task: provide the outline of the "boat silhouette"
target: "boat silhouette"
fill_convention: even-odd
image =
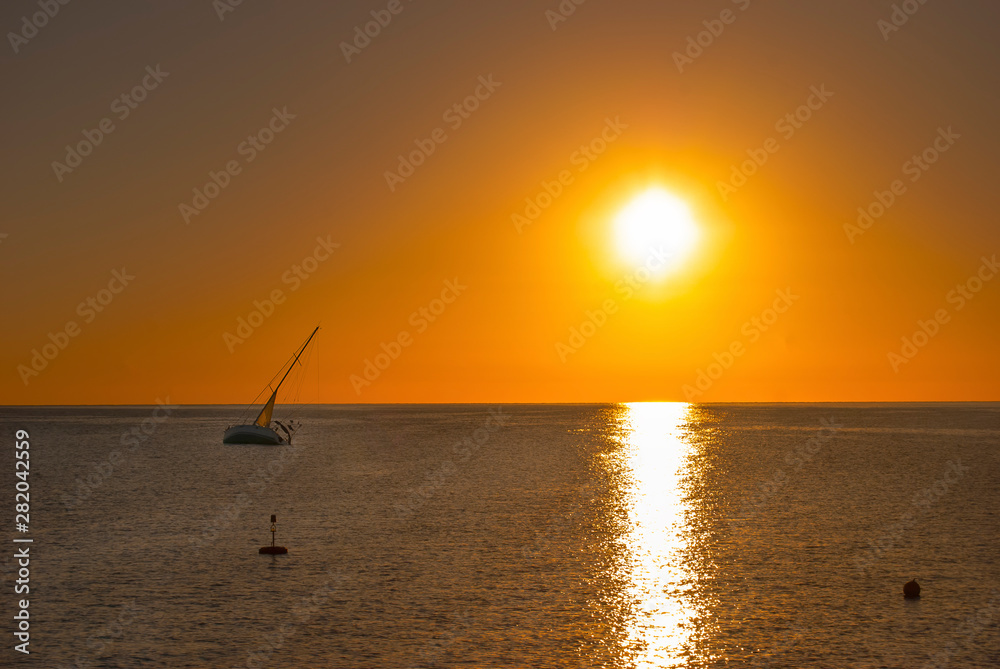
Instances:
[[[229,426],[225,431],[222,443],[233,444],[251,444],[274,445],[290,444],[294,433],[298,426],[292,421],[283,422],[276,420],[271,420],[278,391],[293,369],[319,329],[318,325],[303,344],[295,351],[294,358],[289,366],[273,389],[268,399],[264,404],[252,423]],[[269,382],[258,396],[262,395],[271,387]],[[281,367],[272,379],[282,372]]]

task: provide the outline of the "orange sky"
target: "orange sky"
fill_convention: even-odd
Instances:
[[[322,323],[317,360],[303,388],[303,399],[324,402],[447,402],[1000,400],[996,344],[1000,315],[1000,281],[984,263],[1000,251],[996,212],[1000,57],[994,31],[1000,9],[988,2],[924,4],[894,31],[892,3],[588,2],[558,21],[559,2],[243,3],[220,18],[206,0],[155,7],[122,1],[64,6],[34,33],[22,25],[35,4],[14,3],[2,11],[5,31],[32,33],[5,46],[3,278],[6,303],[0,404],[239,403],[249,402],[316,323]],[[652,186],[685,199],[702,234],[696,251],[675,274],[640,285],[629,298],[614,286],[637,269],[614,248],[615,213]],[[241,344],[225,337],[276,289],[285,300]],[[408,345],[369,383],[352,382],[401,332]],[[434,149],[408,177],[387,177],[417,142]],[[528,225],[511,220],[545,189],[559,193]],[[571,333],[610,300],[615,310],[581,341]],[[877,198],[893,203],[864,230],[848,228]],[[65,148],[89,137],[101,140],[74,168]],[[367,21],[387,22],[362,48],[346,46]],[[768,313],[780,290],[796,296],[782,314]],[[193,194],[211,179],[226,185],[204,202]],[[921,327],[934,332],[908,353],[903,342]],[[754,155],[745,184],[731,174]],[[927,149],[933,165],[911,162]]]

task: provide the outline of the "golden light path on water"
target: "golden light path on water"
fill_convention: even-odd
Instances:
[[[625,645],[632,651],[635,667],[671,667],[686,666],[696,613],[690,591],[694,578],[685,565],[684,505],[681,486],[682,469],[690,447],[683,439],[683,429],[691,406],[684,403],[635,403],[624,405],[618,416],[623,443],[620,451],[623,492],[628,510],[629,526],[626,538],[630,552],[627,594],[632,603],[633,610]]]

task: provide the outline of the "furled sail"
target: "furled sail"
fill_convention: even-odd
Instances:
[[[270,423],[276,397],[277,389],[274,391],[258,416],[254,424],[261,427],[268,427]]]

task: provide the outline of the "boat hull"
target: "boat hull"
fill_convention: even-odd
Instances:
[[[226,430],[224,434],[223,443],[234,444],[250,444],[273,445],[280,445],[289,443],[272,429],[253,424],[251,425],[243,425],[231,427]]]

